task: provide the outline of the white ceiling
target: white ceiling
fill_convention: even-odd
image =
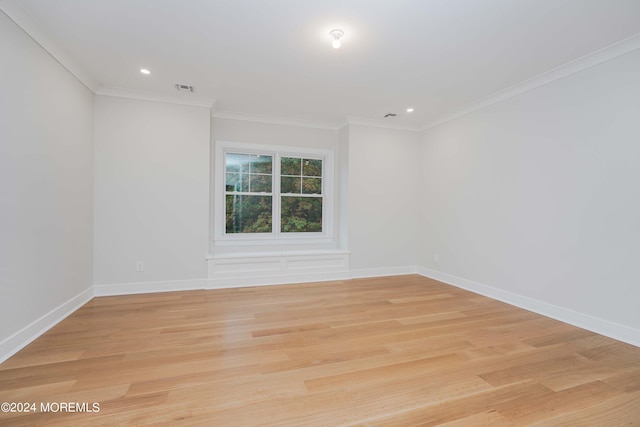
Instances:
[[[11,3],[30,19],[33,32],[41,33],[91,78],[95,92],[127,91],[162,97],[188,96],[215,100],[215,112],[316,122],[336,126],[350,118],[420,128],[452,114],[495,93],[640,33],[640,0],[194,0],[16,0]],[[341,50],[331,49],[328,32],[336,26],[346,32]],[[174,83],[195,85],[195,95],[176,94]],[[139,74],[141,66],[152,70],[150,77]],[[381,120],[387,112],[398,113],[398,117]],[[410,115],[404,111],[409,106],[416,108]]]

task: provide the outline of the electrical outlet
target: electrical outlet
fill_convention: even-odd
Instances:
[[[144,270],[144,262],[142,261],[138,261],[136,264],[136,271],[141,272],[145,271]]]
[[[441,263],[440,262],[440,259],[439,254],[434,254],[433,257],[434,262],[437,264]]]

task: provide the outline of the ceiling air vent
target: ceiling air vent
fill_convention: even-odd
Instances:
[[[395,113],[387,113],[384,117],[384,118],[393,117],[394,117],[398,115]]]
[[[178,92],[182,92],[193,93],[194,91],[194,87],[190,85],[180,84],[175,84],[175,87]]]

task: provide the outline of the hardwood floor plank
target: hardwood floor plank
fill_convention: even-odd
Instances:
[[[441,427],[476,427],[480,426],[503,427],[512,427],[517,425],[515,424],[497,412],[492,410],[453,421],[441,424]]]
[[[531,424],[537,426],[548,426],[550,425],[559,427],[590,426],[624,426],[637,425],[640,419],[640,405],[638,404],[640,397],[640,393],[636,392],[637,393],[620,395],[614,398],[601,401],[586,408],[581,408],[578,410],[570,412],[559,412],[553,417],[537,423]]]
[[[491,410],[499,411],[503,408],[516,407],[527,407],[530,400],[547,396],[552,396],[552,391],[539,384],[521,383],[490,389],[486,391],[459,396],[455,396],[439,402],[428,402],[405,411],[389,414],[369,421],[370,426],[387,426],[391,425],[406,426],[433,426],[464,419]]]

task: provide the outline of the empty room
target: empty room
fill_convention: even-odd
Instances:
[[[562,426],[625,426],[640,422],[640,0],[0,0],[0,426]]]

